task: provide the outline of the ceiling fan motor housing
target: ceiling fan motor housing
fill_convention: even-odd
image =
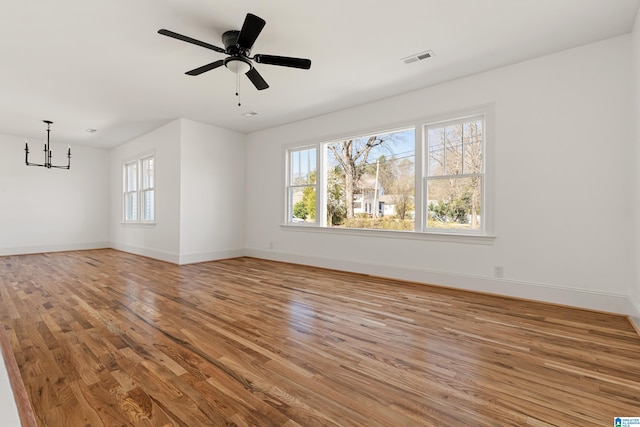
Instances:
[[[224,59],[224,66],[236,74],[244,74],[253,68],[250,60],[247,58],[250,52],[249,49],[243,48],[237,44],[237,42],[240,32],[236,30],[230,30],[223,33],[222,38],[226,53],[231,56]]]
[[[249,50],[241,48],[237,43],[238,37],[241,31],[234,30],[230,30],[223,33],[222,38],[226,53],[232,56],[245,55],[249,56]]]

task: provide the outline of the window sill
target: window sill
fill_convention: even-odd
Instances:
[[[121,222],[120,225],[126,227],[138,228],[138,227],[142,228],[146,228],[155,227],[157,223],[153,222]]]
[[[310,225],[297,225],[283,224],[279,227],[284,231],[322,233],[329,234],[378,237],[387,238],[441,242],[487,245],[493,245],[496,239],[496,235],[465,234],[461,233],[416,232],[412,231],[381,230],[375,229],[355,229],[337,228],[321,227]]]

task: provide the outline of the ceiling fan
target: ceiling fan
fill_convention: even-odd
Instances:
[[[266,23],[263,19],[255,15],[248,13],[240,31],[232,30],[224,32],[222,36],[223,48],[165,29],[160,29],[157,33],[190,43],[228,55],[225,59],[218,60],[186,72],[187,75],[196,76],[224,65],[228,69],[237,74],[244,73],[258,90],[266,90],[269,86],[253,65],[253,60],[257,63],[305,69],[310,69],[312,60],[307,59],[259,54],[250,57],[251,49]]]

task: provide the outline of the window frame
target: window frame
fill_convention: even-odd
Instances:
[[[396,238],[480,244],[493,244],[495,239],[493,218],[494,206],[494,109],[494,102],[425,117],[407,122],[392,124],[361,132],[345,132],[316,140],[312,142],[286,144],[283,148],[285,163],[284,173],[285,193],[283,222],[280,227],[284,230],[356,235],[361,236],[365,235]],[[332,142],[381,133],[390,133],[400,129],[414,128],[415,138],[415,227],[413,231],[329,227],[320,223],[326,216],[326,172],[327,163],[325,146]],[[426,187],[428,152],[426,145],[426,129],[434,124],[465,120],[477,116],[483,116],[483,168],[481,214],[481,228],[478,230],[427,228]],[[315,186],[316,196],[316,222],[294,223],[289,220],[292,209],[288,199],[289,189],[289,152],[299,149],[312,147],[316,149],[317,173]]]
[[[422,182],[421,186],[422,196],[422,203],[420,208],[423,216],[421,232],[426,233],[460,234],[481,235],[486,235],[485,227],[487,227],[484,209],[487,194],[486,190],[487,160],[487,137],[486,133],[487,125],[487,113],[482,113],[466,114],[466,115],[448,119],[440,119],[422,124],[422,138],[421,142],[423,155],[422,158]],[[482,155],[482,171],[479,173],[465,173],[463,168],[462,173],[454,174],[431,175],[429,168],[429,152],[428,129],[433,127],[459,124],[463,124],[475,119],[481,119],[483,124]],[[474,177],[481,177],[481,193],[480,197],[481,215],[480,229],[475,229],[433,228],[428,227],[428,182],[433,181],[455,179],[473,178]],[[464,159],[464,145],[462,148],[462,155]]]
[[[155,174],[156,164],[155,153],[147,153],[123,162],[123,176],[122,221],[123,224],[135,224],[154,225],[156,216],[155,211]],[[132,194],[136,206],[135,217],[128,217],[127,204],[127,200]],[[152,196],[151,218],[145,218],[145,197],[150,193]],[[151,159],[152,162],[151,172],[148,177],[143,164]],[[130,179],[135,180],[135,189],[131,190],[128,185]],[[132,165],[135,170],[135,176],[131,177],[129,169]]]
[[[360,132],[345,136],[344,134],[338,137],[330,138],[318,143],[318,149],[322,152],[321,173],[325,180],[327,175],[329,166],[327,146],[340,141],[349,140],[353,140],[375,136],[395,134],[410,130],[414,132],[414,138],[417,142],[416,136],[417,128],[415,123],[405,123],[398,125],[391,125],[364,132]],[[316,200],[318,205],[315,210],[322,212],[320,218],[327,218],[327,182],[322,182],[323,185],[317,184],[320,186],[319,190],[323,197]],[[363,197],[361,208],[365,213],[370,214],[374,212],[373,201],[367,203]],[[345,227],[346,230],[372,230],[391,231],[393,230],[377,229],[373,228],[369,229],[365,228],[350,228]],[[341,228],[318,224],[319,227],[329,229]],[[417,158],[417,150],[414,142],[414,158]],[[415,198],[415,189],[417,188],[414,179],[414,200]],[[417,168],[416,162],[414,159],[414,168]],[[413,172],[417,174],[417,169]],[[377,204],[381,203],[378,199]]]
[[[137,222],[139,208],[138,203],[138,161],[130,161],[123,164],[123,222],[126,223]],[[135,206],[134,211],[136,215],[129,216],[130,211],[129,207],[132,202]]]
[[[140,178],[139,193],[139,210],[140,214],[139,217],[141,223],[155,223],[155,156],[151,154],[139,159]],[[152,199],[151,218],[146,218],[146,197],[150,192]],[[151,167],[146,170],[144,166],[146,161],[151,161]],[[150,184],[145,185],[146,181]],[[149,170],[149,176],[146,175]]]
[[[312,225],[319,226],[320,211],[318,210],[319,204],[319,177],[321,163],[317,144],[307,144],[303,145],[296,145],[286,149],[286,161],[285,197],[286,202],[285,217],[285,224],[295,226],[307,226]],[[311,184],[295,184],[290,182],[292,176],[291,153],[306,151],[311,149],[315,150],[315,168],[316,176],[315,183]],[[316,197],[315,209],[316,213],[314,222],[308,221],[298,222],[293,220],[294,216],[293,212],[294,208],[292,193],[293,189],[303,189],[306,188],[314,188]]]

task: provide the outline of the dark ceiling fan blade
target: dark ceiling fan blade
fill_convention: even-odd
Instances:
[[[241,30],[238,36],[237,43],[240,46],[246,49],[251,49],[259,35],[266,23],[263,19],[255,15],[248,13],[246,17]]]
[[[220,60],[213,62],[197,68],[186,72],[185,74],[193,76],[196,76],[208,71],[212,70],[221,66],[224,64],[224,60]]]
[[[306,69],[310,69],[311,65],[311,60],[307,59],[287,57],[268,55],[264,55],[258,54],[253,58],[256,62],[265,64],[274,65],[297,68]]]
[[[246,73],[245,74],[258,90],[263,90],[268,88],[269,86],[255,68],[252,68]]]
[[[160,29],[158,32],[159,34],[174,38],[183,41],[203,47],[216,51],[220,53],[225,53],[225,50],[217,46],[212,45],[208,43],[200,41],[184,35],[168,30],[164,29]]]

